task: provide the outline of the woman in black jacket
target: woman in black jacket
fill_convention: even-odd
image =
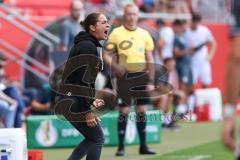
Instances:
[[[96,79],[97,73],[102,69],[102,65],[101,44],[98,42],[101,40],[106,40],[108,35],[109,25],[107,19],[103,14],[99,13],[90,13],[82,23],[80,24],[84,27],[85,31],[81,31],[75,38],[74,42],[74,46],[71,48],[69,57],[65,67],[63,77],[67,77],[66,78],[61,89],[66,91],[69,98],[73,100],[73,104],[71,105],[69,113],[64,113],[65,118],[82,134],[85,138],[74,150],[68,160],[78,160],[82,158],[86,155],[87,160],[100,160],[101,149],[104,142],[104,137],[101,126],[99,125],[99,121],[98,117],[94,114],[93,110],[104,105],[104,101],[100,99],[94,99],[95,90],[94,85]],[[72,94],[75,88],[80,87],[78,86],[82,87],[80,91],[80,95]],[[76,113],[80,115],[78,120],[72,118]],[[79,67],[79,63],[84,64],[81,67]],[[64,76],[64,75],[70,74],[68,76]]]

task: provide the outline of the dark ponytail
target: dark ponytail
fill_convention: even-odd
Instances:
[[[86,32],[89,32],[90,30],[90,25],[96,25],[96,24],[98,20],[98,18],[101,14],[102,13],[95,12],[90,14],[85,18],[85,20],[80,22],[80,25],[84,28]]]

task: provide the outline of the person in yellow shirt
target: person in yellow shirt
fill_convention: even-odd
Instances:
[[[154,89],[154,62],[152,52],[154,48],[154,44],[152,39],[149,33],[145,30],[137,26],[139,12],[138,7],[134,4],[129,4],[124,7],[123,25],[114,29],[109,36],[109,38],[105,46],[105,51],[103,55],[104,60],[106,64],[110,66],[111,70],[116,74],[117,78],[117,91],[120,98],[119,107],[118,130],[118,135],[119,143],[117,152],[115,156],[124,156],[124,140],[127,122],[128,115],[133,99],[135,100],[137,116],[136,117],[137,130],[138,130],[140,142],[139,154],[156,154],[148,148],[146,144],[146,110],[146,105],[150,103],[149,98],[137,98],[132,95],[134,89],[138,93],[143,90],[149,91]],[[117,61],[113,60],[114,55],[117,55]],[[141,84],[136,80],[140,77]]]

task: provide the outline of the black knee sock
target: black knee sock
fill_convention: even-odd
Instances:
[[[140,145],[141,147],[145,147],[146,145],[146,129],[145,131],[146,127],[146,121],[147,123],[146,114],[144,113],[137,113],[137,120],[136,124],[137,122],[137,127],[140,141]]]
[[[119,147],[118,145],[119,149],[124,149],[124,142],[126,127],[127,123],[127,119],[128,115],[124,113],[120,112],[119,111],[118,124],[118,133]]]

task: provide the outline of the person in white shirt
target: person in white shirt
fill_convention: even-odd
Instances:
[[[210,61],[213,57],[215,53],[216,47],[216,42],[211,32],[207,27],[202,25],[201,22],[201,15],[194,13],[192,16],[192,20],[190,28],[187,32],[187,34],[189,41],[190,46],[195,49],[193,50],[191,62],[193,75],[193,79],[194,85],[199,79],[203,88],[207,88],[212,82],[212,77]],[[208,50],[208,45],[210,46],[209,49],[211,50]]]
[[[159,30],[159,38],[158,42],[159,50],[159,56],[162,61],[164,65],[167,69],[169,74],[171,74],[171,72],[174,72],[175,66],[175,61],[173,52],[174,42],[174,38],[175,38],[173,29],[171,27],[167,26],[163,20],[160,19],[156,21],[158,30]],[[167,81],[168,77],[161,77],[166,81]]]
[[[173,49],[174,37],[174,33],[172,28],[168,26],[165,25],[165,22],[159,19],[158,21],[157,19],[157,23],[159,31],[159,39],[158,44],[160,48],[161,51],[160,52],[161,57],[163,61],[169,58],[173,59]]]
[[[176,108],[187,108],[185,104],[184,103],[185,96],[183,92],[179,90],[178,89],[178,80],[177,75],[175,71],[175,60],[173,52],[175,35],[173,30],[171,27],[164,25],[166,24],[160,19],[156,21],[158,29],[159,29],[159,37],[158,44],[160,49],[159,54],[160,59],[162,60],[164,65],[167,69],[168,74],[163,74],[161,70],[156,69],[156,82],[161,83],[162,80],[171,84],[173,88],[173,92],[163,95],[161,95],[161,97],[155,101],[154,100],[154,104],[163,114],[163,119],[162,126],[163,128],[174,129],[178,129],[178,126],[176,125],[176,121],[174,118],[170,118],[176,115],[174,114],[176,113],[170,114],[171,107],[173,102]]]
[[[161,62],[167,69],[168,74],[163,75],[162,71],[157,69],[156,70],[156,81],[162,81],[169,82],[169,78],[170,80],[172,76],[171,76],[174,70],[175,66],[175,61],[173,55],[174,34],[174,33],[171,27],[167,26],[166,25],[164,21],[160,19],[159,18],[156,22],[157,27],[159,35],[159,39],[157,44],[159,48],[159,57]],[[156,107],[161,110],[164,114],[167,114],[170,109],[169,105],[170,101],[169,98],[169,94],[165,94],[167,95],[163,95],[155,102]],[[163,122],[163,126],[167,126],[170,122],[166,122]]]

